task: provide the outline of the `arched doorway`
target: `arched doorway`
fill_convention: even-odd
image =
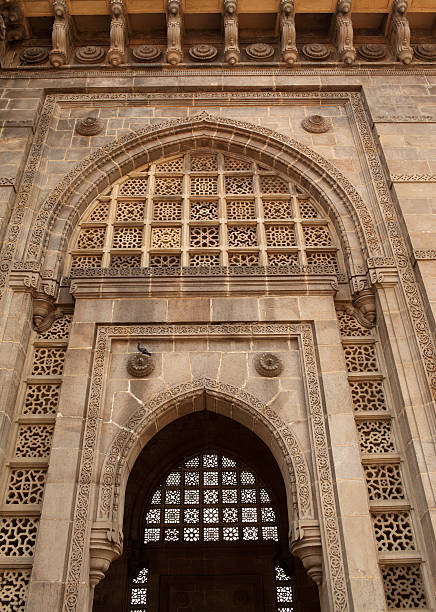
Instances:
[[[285,488],[280,471],[269,449],[256,435],[232,419],[205,410],[184,416],[161,430],[142,451],[132,470],[127,487],[124,520],[124,554],[112,564],[105,578],[96,588],[93,611],[172,612],[177,609],[186,612],[218,612],[230,610],[236,612],[269,611],[293,612],[319,609],[317,587],[306,575],[299,561],[290,555],[288,542],[289,522]]]

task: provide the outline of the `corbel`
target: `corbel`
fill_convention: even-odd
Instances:
[[[168,0],[167,9],[167,51],[166,55],[168,63],[174,65],[180,63],[183,58],[182,42],[183,38],[183,18],[181,0]]]
[[[237,11],[238,11],[238,7],[237,0],[224,0],[223,9],[224,13],[223,20],[225,44],[224,53],[225,60],[228,64],[233,65],[237,64],[240,58],[239,39],[239,23]]]
[[[399,281],[397,268],[394,259],[391,257],[376,257],[367,259],[367,263],[370,286],[378,287],[387,286],[395,286]]]
[[[281,0],[280,7],[280,31],[281,53],[281,57],[283,61],[290,65],[296,62],[298,55],[296,44],[296,33],[294,17],[294,0]]]
[[[68,9],[65,0],[53,0],[54,21],[52,31],[52,49],[49,54],[49,59],[52,66],[58,68],[67,64],[71,53],[73,37],[72,26],[72,20],[68,13]]]
[[[353,41],[354,34],[351,16],[351,0],[338,0],[336,14],[334,15],[333,30],[334,38],[340,61],[344,62],[347,66],[353,64],[356,58],[356,52]]]
[[[125,14],[125,8],[123,0],[111,0],[110,4],[112,15],[110,29],[110,48],[108,52],[108,60],[111,65],[117,66],[124,62],[128,39],[127,24]]]
[[[307,573],[314,582],[319,586],[322,584],[323,571],[322,566],[322,542],[319,522],[316,520],[306,519],[295,521],[292,527],[290,537],[290,550],[291,554],[297,556],[301,561]]]
[[[94,588],[104,577],[111,563],[122,554],[123,544],[122,533],[117,529],[113,529],[112,525],[102,521],[94,524],[91,530],[90,545],[90,560],[89,579],[91,588]]]
[[[408,0],[394,0],[388,32],[388,37],[393,48],[394,54],[397,60],[405,64],[410,64],[413,57],[413,50],[410,44],[410,40],[411,36],[410,27],[406,14],[408,7]]]
[[[3,21],[4,28],[0,28],[3,32],[4,40],[10,42],[16,42],[22,40],[28,36],[28,29],[25,22],[23,8],[21,2],[14,0],[3,0],[0,4],[0,10]]]

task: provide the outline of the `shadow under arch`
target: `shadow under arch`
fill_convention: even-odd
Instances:
[[[129,576],[136,575],[145,565],[153,575],[163,570],[165,574],[176,574],[175,578],[182,589],[185,581],[184,575],[194,572],[201,578],[202,574],[213,575],[219,585],[224,567],[226,577],[235,574],[236,579],[250,572],[247,563],[253,556],[259,556],[258,560],[249,562],[259,571],[266,571],[264,578],[268,584],[268,573],[273,570],[273,565],[279,563],[295,574],[295,596],[309,605],[309,609],[319,611],[319,600],[316,586],[308,577],[298,559],[290,557],[288,539],[289,526],[287,500],[283,479],[276,461],[267,445],[252,431],[228,416],[222,416],[212,409],[213,397],[199,397],[195,410],[187,414],[182,414],[155,434],[139,454],[131,471],[127,487],[123,530],[125,535],[123,555],[112,564],[105,578],[97,587],[94,599],[94,612],[109,612],[127,609],[129,592]],[[249,541],[243,540],[233,544],[220,539],[212,543],[201,540],[197,542],[184,542],[181,531],[181,542],[153,544],[149,547],[143,544],[145,512],[152,495],[168,472],[185,463],[186,459],[205,452],[218,452],[236,459],[245,469],[252,470],[267,489],[276,517],[279,534],[277,542]],[[158,580],[148,580],[153,585],[151,597],[147,592],[147,603],[153,611],[157,604]],[[268,587],[264,593],[268,599]]]
[[[362,265],[365,257],[383,254],[382,242],[368,208],[366,204],[348,179],[328,161],[308,147],[275,131],[248,123],[216,116],[203,112],[188,119],[172,120],[144,128],[98,149],[80,163],[57,185],[43,204],[36,217],[26,250],[26,260],[35,260],[45,254],[45,267],[57,269],[65,253],[71,233],[89,204],[115,181],[138,168],[161,158],[201,148],[213,148],[219,151],[243,155],[265,164],[286,175],[312,195],[324,208],[336,227],[352,275]],[[348,219],[346,228],[343,219]]]

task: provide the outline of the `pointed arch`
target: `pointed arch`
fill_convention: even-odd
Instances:
[[[116,180],[136,169],[158,159],[190,150],[206,148],[243,155],[267,165],[273,169],[288,176],[316,199],[325,209],[335,225],[341,240],[344,252],[349,259],[351,275],[355,273],[366,257],[379,255],[383,253],[381,240],[367,206],[348,179],[329,162],[306,146],[277,132],[248,123],[214,116],[204,112],[188,119],[172,120],[144,128],[98,149],[69,172],[55,188],[43,204],[37,215],[27,247],[26,259],[35,260],[45,255],[45,267],[56,269],[65,252],[71,232],[88,205]]]
[[[294,508],[300,519],[314,519],[314,509],[310,473],[305,456],[295,435],[274,410],[249,393],[229,385],[205,378],[175,386],[155,396],[146,404],[138,408],[125,424],[123,428],[113,439],[105,456],[100,477],[100,489],[97,521],[109,521],[114,525],[121,525],[124,494],[129,473],[144,446],[160,428],[179,418],[181,406],[191,402],[192,411],[196,410],[193,401],[198,395],[206,394],[227,404],[231,414],[224,412],[219,402],[215,402],[215,411],[242,423],[267,442],[280,468],[288,495],[290,507]],[[183,415],[188,410],[184,407]]]

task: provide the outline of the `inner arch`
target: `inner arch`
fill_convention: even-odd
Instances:
[[[288,542],[289,524],[294,510],[287,507],[286,492],[280,470],[270,450],[259,437],[235,420],[204,410],[180,418],[164,428],[150,440],[136,460],[127,483],[124,518],[124,551],[122,557],[112,564],[105,578],[96,588],[93,612],[129,611],[139,609],[151,612],[163,609],[173,610],[174,598],[183,597],[195,612],[205,609],[219,612],[227,608],[230,601],[244,592],[246,600],[238,603],[248,612],[264,609],[273,610],[300,609],[297,605],[309,606],[312,611],[319,610],[317,589],[306,575],[299,561],[290,556]],[[159,508],[163,534],[170,528],[173,533],[174,525],[165,525],[165,516],[179,512],[179,517],[188,509],[207,513],[207,520],[217,518],[217,524],[236,510],[240,537],[224,538],[224,523],[218,538],[211,541],[204,535],[212,530],[200,518],[196,527],[199,538],[184,540],[183,531],[187,526],[177,526],[182,536],[178,541],[165,541],[165,537],[150,541],[149,513],[155,492],[165,483],[176,480],[180,485],[167,487],[169,492],[180,491],[180,503],[165,503],[165,493]],[[272,509],[274,517],[267,525],[277,527],[276,536],[269,538],[244,539],[243,535],[248,511],[256,509],[260,516],[251,518],[250,526],[262,528],[261,517],[262,507]],[[203,503],[185,506],[183,502],[185,489],[210,496]],[[207,474],[216,484],[184,487],[186,473],[196,475],[199,481]],[[268,504],[241,497],[243,488],[252,495],[256,488],[268,496]],[[221,497],[224,491],[236,491],[236,504]],[[206,469],[201,469],[201,462],[210,455],[216,458]],[[223,474],[236,480],[236,487],[223,483]],[[245,484],[241,474],[247,474],[252,485]],[[144,603],[132,605],[132,592],[134,601]],[[191,594],[193,584],[196,595]],[[283,600],[277,599],[279,591]],[[212,491],[217,499],[210,497]]]

